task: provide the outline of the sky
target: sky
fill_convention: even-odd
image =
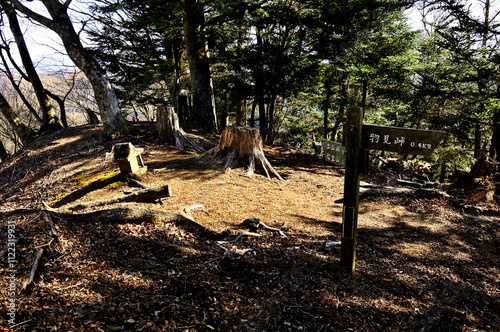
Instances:
[[[46,28],[37,26],[25,19],[21,19],[20,23],[26,32],[26,40],[32,59],[38,68],[58,66],[71,66],[72,62],[68,58],[59,38],[55,33]],[[416,29],[423,29],[420,12],[416,9],[410,9],[405,13],[409,16],[411,25]],[[48,15],[43,5],[40,1],[22,2],[38,13]],[[72,5],[85,5],[84,1],[73,0]],[[477,7],[480,2],[479,0],[470,1],[471,5]],[[498,7],[500,1],[494,3]],[[475,10],[480,14],[482,10]],[[6,35],[9,32],[5,31]]]
[[[40,26],[20,16],[19,21],[20,25],[25,35],[25,40],[33,62],[37,68],[41,69],[43,68],[73,66],[71,61],[68,57],[60,39],[56,33],[46,28]],[[38,1],[32,1],[30,2],[24,2],[22,3],[37,13],[50,17],[42,3]],[[14,43],[7,25],[4,32],[6,36],[12,43],[12,53],[16,55],[16,60],[18,60],[17,53],[18,55],[17,48]]]

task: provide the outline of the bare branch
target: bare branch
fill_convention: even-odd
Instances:
[[[37,22],[49,28],[53,28],[54,24],[53,20],[48,18],[33,11],[25,6],[18,1],[20,0],[11,0],[14,5],[15,9],[26,15]]]

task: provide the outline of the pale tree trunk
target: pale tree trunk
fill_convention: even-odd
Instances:
[[[174,144],[178,149],[183,149],[191,148],[199,152],[205,152],[205,149],[199,145],[193,140],[189,138],[180,126],[178,117],[173,107],[163,106],[158,106],[157,111],[157,120],[158,143],[169,143]]]
[[[23,36],[15,11],[10,2],[6,0],[1,0],[0,2],[8,18],[10,29],[17,45],[23,65],[30,82],[32,85],[43,115],[43,120],[42,131],[48,130],[49,131],[53,131],[61,129],[63,126],[57,117],[55,111],[49,98],[46,93],[42,83],[34,66]]]
[[[193,102],[193,111],[195,118],[194,120],[208,130],[213,131],[217,129],[215,106],[209,60],[208,48],[203,34],[204,24],[203,1],[193,0],[183,0],[184,18],[183,24],[185,40],[190,73]]]
[[[0,92],[0,111],[7,120],[24,145],[32,141],[37,137],[34,131],[25,125],[12,108],[8,102]]]
[[[257,168],[265,173],[269,179],[272,175],[283,182],[282,178],[271,165],[265,156],[263,150],[263,146],[262,139],[257,128],[245,127],[227,127],[222,132],[220,139],[219,144],[207,152],[202,156],[211,158],[217,162],[222,162],[222,170],[227,171],[240,167],[244,168],[248,176],[252,176]]]
[[[43,3],[51,17],[51,19],[36,13],[24,6],[17,0],[11,0],[15,4],[15,8],[24,14],[58,34],[61,39],[69,57],[81,71],[85,74],[92,86],[95,99],[98,105],[100,112],[102,121],[106,135],[111,136],[116,133],[128,131],[128,126],[126,120],[120,112],[117,99],[115,92],[105,74],[103,69],[87,49],[83,48],[79,35],[75,30],[68,13],[68,7],[72,1],[67,0],[63,3],[57,0],[39,0]]]
[[[16,91],[19,97],[23,102],[28,109],[30,113],[41,127],[44,123],[42,118],[38,114],[37,112],[27,99],[23,93],[20,88],[20,83],[16,82],[12,73],[2,52],[0,52],[0,57],[4,66],[5,73],[12,85],[12,86]],[[3,50],[5,50],[12,64],[16,68],[17,72],[22,74],[22,70],[17,65],[13,59],[8,48]]]

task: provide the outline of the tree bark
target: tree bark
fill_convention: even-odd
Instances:
[[[166,142],[174,145],[180,149],[192,148],[199,152],[205,152],[205,149],[199,145],[193,140],[187,136],[180,126],[178,117],[175,112],[173,107],[163,106],[158,106],[157,111],[157,122],[158,140],[161,144]]]
[[[227,171],[239,167],[244,167],[248,176],[252,176],[256,168],[262,170],[269,178],[273,175],[280,180],[283,181],[280,175],[274,169],[264,155],[262,141],[261,137],[257,128],[243,127],[226,127],[223,131],[218,145],[203,155],[217,160],[221,160],[223,164],[223,170]]]
[[[20,139],[23,144],[26,144],[33,141],[37,135],[31,128],[27,127],[12,108],[4,96],[0,92],[0,111],[4,116]]]
[[[194,0],[183,0],[184,18],[184,33],[191,80],[191,84],[193,100],[193,112],[195,117],[195,121],[209,131],[213,131],[217,129],[215,105],[209,60],[209,56],[208,49],[203,32],[204,28],[204,16],[203,7],[204,1]]]
[[[2,52],[0,52],[0,57],[4,65],[4,71],[12,85],[18,94],[19,98],[21,99],[28,109],[30,113],[41,127],[44,123],[43,120],[38,114],[34,107],[30,103],[20,88],[20,84],[16,82],[12,73]],[[12,57],[11,53],[9,48],[4,48],[12,64],[19,74],[23,75],[23,71],[19,67]],[[24,79],[29,80],[28,77]]]
[[[493,132],[491,140],[491,144],[489,156],[491,160],[495,160],[495,161],[500,163],[500,113],[498,110],[497,112],[494,116],[493,125]]]
[[[82,45],[79,35],[75,30],[67,11],[68,7],[71,2],[67,0],[62,3],[57,0],[40,0],[44,5],[48,12],[51,18],[48,18],[33,11],[21,4],[19,0],[12,0],[12,2],[19,11],[58,34],[61,39],[69,57],[81,71],[85,74],[92,86],[95,99],[99,107],[101,118],[106,135],[111,136],[116,133],[128,131],[128,126],[126,120],[120,112],[116,94],[105,74],[104,70],[87,49]]]
[[[2,162],[8,158],[10,157],[10,155],[8,151],[6,149],[2,141],[0,141],[0,162]]]
[[[10,29],[14,37],[25,70],[30,82],[32,85],[43,115],[43,123],[42,130],[54,131],[63,128],[63,124],[59,120],[56,115],[55,111],[49,98],[46,93],[42,83],[34,66],[23,36],[16,13],[10,2],[6,0],[1,0],[0,2],[8,18]]]
[[[78,214],[71,214],[47,211],[48,213],[58,218],[67,222],[84,223],[104,223],[108,224],[119,223],[148,223],[159,224],[172,223],[191,232],[197,233],[205,238],[217,240],[222,238],[223,234],[219,234],[211,230],[206,228],[192,220],[180,214],[154,210],[141,207],[121,207],[110,209],[100,210],[88,213]],[[0,212],[0,220],[6,220],[6,218],[16,215],[35,214],[39,215],[41,210],[35,209],[21,209],[8,212]]]

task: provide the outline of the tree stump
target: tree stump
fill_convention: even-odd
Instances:
[[[157,109],[157,118],[156,122],[158,135],[158,142],[174,144],[178,148],[183,150],[187,148],[191,148],[199,152],[205,152],[205,149],[199,145],[193,140],[187,136],[180,126],[178,117],[172,106],[166,106],[160,105]]]
[[[206,152],[204,156],[222,160],[224,170],[227,171],[240,167],[244,167],[248,176],[252,176],[256,168],[264,171],[268,178],[271,178],[271,174],[280,180],[284,181],[274,169],[264,155],[262,139],[257,128],[233,126],[225,128],[222,133],[219,144],[212,149]]]

